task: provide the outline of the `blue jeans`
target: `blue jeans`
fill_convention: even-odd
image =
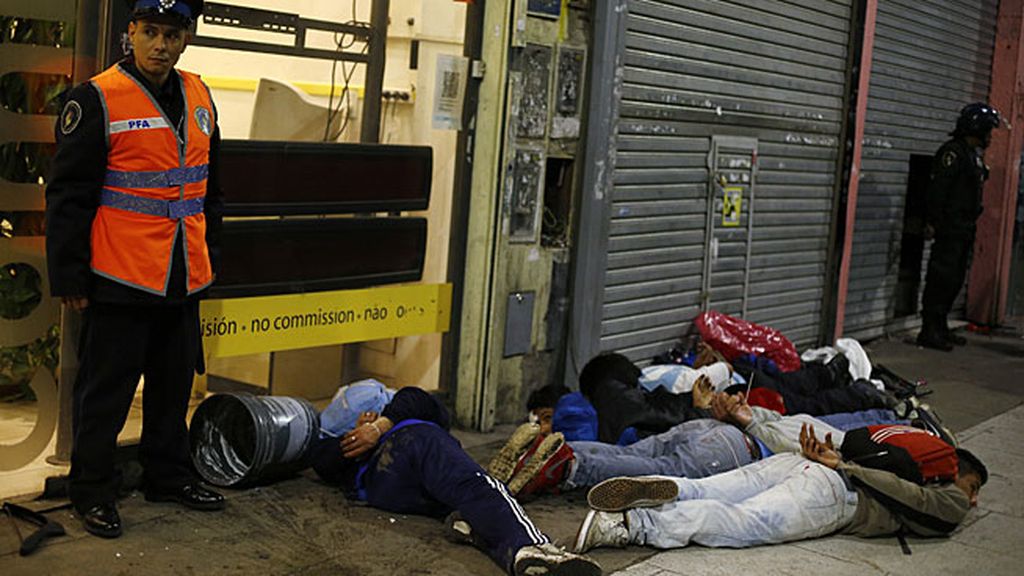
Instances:
[[[847,431],[871,425],[890,424],[907,424],[908,420],[902,420],[898,419],[892,410],[884,409],[872,409],[848,413],[840,413],[818,416],[819,419],[842,431]]]
[[[744,433],[734,426],[710,419],[685,421],[662,433],[651,436],[629,446],[620,446],[596,442],[569,442],[575,457],[572,471],[564,486],[569,489],[594,485],[606,479],[618,476],[662,475],[678,477],[701,478],[730,470],[750,463],[753,459],[744,437]]]
[[[692,543],[713,547],[746,547],[819,537],[833,533],[847,526],[853,519],[857,504],[857,492],[848,489],[841,475],[836,471],[796,454],[779,454],[733,471],[708,478],[694,480],[682,478],[676,479],[680,492],[678,501],[654,508],[633,509],[626,512],[631,542],[663,549],[682,547]]]

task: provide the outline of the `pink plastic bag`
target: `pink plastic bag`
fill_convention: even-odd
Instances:
[[[793,344],[777,330],[723,314],[716,311],[709,311],[696,316],[695,323],[704,341],[731,361],[745,354],[753,354],[773,360],[782,372],[791,372],[801,368],[801,360]]]

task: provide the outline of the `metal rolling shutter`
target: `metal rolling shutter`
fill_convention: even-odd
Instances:
[[[967,0],[959,2],[922,2],[915,0],[879,0],[870,84],[845,321],[846,334],[862,339],[881,335],[894,314],[894,296],[898,279],[900,250],[910,154],[932,155],[947,138],[961,107],[968,102],[988,99],[998,0]]]
[[[713,135],[757,138],[758,164],[747,319],[777,327],[798,344],[809,344],[818,338],[844,100],[851,10],[849,0],[771,0],[630,0],[622,49],[623,77],[599,349],[621,351],[635,360],[646,360],[681,336],[700,309],[708,201],[708,156]],[[734,301],[722,310],[738,314],[741,307]],[[712,287],[726,284],[713,276]],[[750,210],[744,198],[744,218]]]

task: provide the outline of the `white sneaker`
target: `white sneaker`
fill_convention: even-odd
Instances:
[[[576,537],[574,551],[578,553],[584,553],[595,547],[609,546],[622,548],[629,544],[629,533],[625,513],[613,513],[591,510],[586,517],[580,527]]]
[[[517,552],[514,560],[513,569],[515,576],[600,576],[602,572],[601,566],[588,557],[570,552],[550,543],[524,547]]]

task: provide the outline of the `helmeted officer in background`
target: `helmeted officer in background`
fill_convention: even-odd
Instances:
[[[129,0],[132,18],[127,31],[134,53],[69,93],[56,127],[57,149],[47,190],[47,256],[52,295],[61,297],[67,307],[83,312],[83,328],[79,343],[80,367],[74,387],[73,432],[69,496],[87,531],[109,539],[121,535],[121,523],[115,504],[120,481],[115,465],[116,439],[126,420],[140,376],[144,376],[143,426],[139,452],[146,500],[177,502],[190,508],[208,510],[224,508],[224,497],[199,485],[192,470],[185,419],[194,374],[201,357],[198,300],[214,279],[223,202],[217,181],[218,129],[210,92],[198,76],[173,68],[189,42],[191,26],[203,10],[203,0]]]
[[[951,139],[941,146],[933,158],[926,203],[925,237],[933,240],[922,303],[922,327],[916,342],[925,347],[948,351],[955,345],[965,345],[966,339],[950,332],[947,323],[947,316],[964,283],[975,240],[976,221],[982,212],[982,189],[989,172],[984,160],[984,151],[990,143],[992,130],[1000,125],[1001,119],[998,111],[984,103],[972,103],[962,109]]]

